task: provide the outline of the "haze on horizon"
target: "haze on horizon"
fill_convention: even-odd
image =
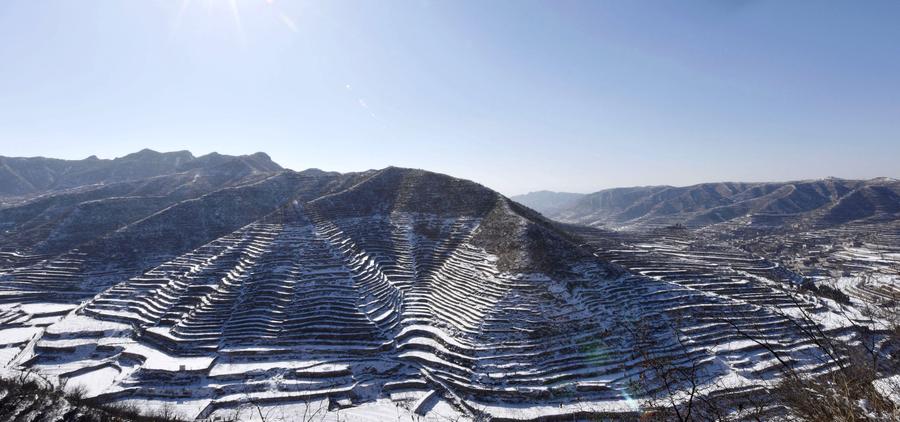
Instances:
[[[589,192],[608,187],[729,181],[772,181],[835,177],[850,178],[897,177],[900,132],[900,2],[827,2],[799,1],[577,2],[382,2],[255,0],[196,0],[137,2],[106,0],[83,2],[10,0],[0,5],[0,155],[81,159],[93,154],[107,159],[148,148],[160,151],[189,150],[193,153],[247,154],[262,150],[284,167],[300,170],[313,167],[344,172],[397,165],[431,170],[471,179],[509,195],[541,190]]]

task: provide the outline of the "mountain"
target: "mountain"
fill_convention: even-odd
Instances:
[[[772,183],[707,183],[684,187],[658,186],[609,189],[586,195],[573,203],[559,207],[546,215],[560,221],[595,226],[606,226],[614,228],[650,228],[677,224],[697,228],[728,222],[736,222],[762,227],[780,227],[792,224],[816,227],[862,221],[886,221],[900,218],[900,181],[884,178],[868,180],[831,179]]]
[[[262,153],[246,156],[227,156],[216,154],[195,158],[188,152],[160,153],[147,150],[112,160],[100,160],[93,158],[80,161],[68,161],[39,158],[20,159],[0,157],[0,162],[10,164],[18,170],[18,176],[29,175],[32,182],[44,177],[63,178],[50,184],[28,183],[32,187],[39,186],[39,190],[32,190],[30,197],[7,198],[6,204],[0,207],[0,238],[5,246],[45,253],[58,253],[142,219],[180,202],[201,197],[224,188],[235,187],[257,183],[284,171],[266,155]],[[19,176],[20,181],[28,178]]]
[[[639,417],[641,403],[690,384],[671,374],[695,373],[705,392],[734,400],[761,395],[786,361],[809,373],[829,372],[839,365],[809,343],[804,326],[796,324],[779,308],[793,302],[781,287],[791,275],[739,250],[646,252],[614,238],[603,239],[607,251],[592,246],[596,240],[576,233],[477,183],[423,170],[391,167],[346,175],[319,171],[257,173],[201,195],[175,201],[140,219],[120,218],[112,231],[97,230],[72,249],[56,254],[58,236],[15,237],[24,246],[0,252],[8,266],[0,271],[0,360],[8,369],[33,373],[70,385],[82,385],[93,402],[131,404],[146,408],[170,407],[189,419],[246,419],[248,414],[327,415],[349,419],[516,420]],[[57,214],[42,202],[53,198],[61,204],[100,204],[75,216],[111,213],[120,216],[117,199],[147,189],[160,195],[131,201],[150,209],[186,190],[180,178],[162,176],[47,196],[11,208],[21,220],[6,219],[9,232],[23,234],[37,215]],[[809,300],[798,305],[807,313],[838,321],[826,303]],[[740,329],[764,330],[766,341],[777,345],[777,355],[742,336]],[[825,327],[830,335],[854,338],[842,325]],[[69,225],[59,221],[49,233],[65,233]],[[595,229],[590,236],[608,236]]]
[[[585,194],[547,191],[540,191],[532,192],[522,195],[511,196],[510,199],[535,210],[545,215],[552,215],[574,204],[578,199],[582,198]]]
[[[65,160],[36,157],[25,158],[17,157],[0,157],[0,197],[27,197],[43,193],[69,189],[90,185],[99,185],[132,181],[184,172],[194,169],[209,169],[219,166],[221,171],[238,171],[235,167],[243,167],[247,170],[255,172],[276,172],[283,169],[263,153],[237,157],[222,155],[215,153],[200,157],[195,157],[188,151],[182,151],[162,153],[147,149],[115,159],[99,159],[95,156],[80,160]]]

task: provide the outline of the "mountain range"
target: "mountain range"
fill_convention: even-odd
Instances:
[[[865,221],[893,221],[900,217],[900,181],[893,179],[850,180],[831,178],[830,179],[769,183],[707,183],[683,187],[654,186],[608,189],[585,195],[564,193],[540,192],[511,198],[537,210],[548,217],[559,221],[600,227],[619,228],[651,228],[678,224],[693,228],[697,228],[724,223],[748,224],[755,227],[783,227],[791,224],[818,227]]]
[[[830,299],[791,293],[804,276],[772,259],[732,245],[695,237],[683,227],[708,227],[749,217],[755,225],[762,216],[789,215],[824,224],[896,217],[896,182],[830,180],[779,184],[710,184],[686,188],[654,187],[609,190],[582,196],[541,193],[527,196],[556,221],[477,183],[423,170],[392,167],[353,173],[286,170],[261,153],[241,157],[144,151],[114,160],[0,159],[16,180],[5,184],[0,209],[0,365],[6,373],[35,374],[62,385],[80,385],[93,402],[173,409],[185,419],[242,420],[270,414],[343,416],[352,420],[416,419],[441,420],[536,420],[584,418],[638,418],[650,408],[683,408],[695,394],[705,396],[704,416],[722,412],[708,403],[742,403],[726,410],[757,419],[784,413],[779,404],[756,403],[787,370],[819,376],[842,368],[842,361],[810,339],[810,321],[797,321],[792,314],[813,315],[824,335],[854,341],[862,335],[847,324]],[[631,235],[591,226],[664,227]],[[15,418],[36,421],[47,415],[18,413]],[[881,294],[869,287],[859,291],[871,296]]]
[[[27,196],[87,186],[126,182],[162,176],[199,171],[211,176],[217,173],[230,173],[234,176],[241,176],[249,172],[263,173],[284,170],[263,153],[236,157],[214,153],[199,157],[195,157],[188,151],[162,153],[145,149],[138,152],[114,159],[98,159],[95,155],[83,160],[64,160],[39,157],[21,158],[0,156],[0,197],[19,196]],[[217,180],[219,184],[226,180]]]

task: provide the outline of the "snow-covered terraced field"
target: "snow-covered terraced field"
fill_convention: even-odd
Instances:
[[[82,271],[82,255],[77,250],[59,257],[51,259],[36,259],[26,256],[18,257],[18,260],[9,263],[10,267],[0,273],[0,303],[6,302],[21,303],[51,301],[61,303],[73,303],[90,296],[93,292],[86,289],[85,277]]]
[[[341,414],[364,420],[424,417],[435,420],[482,415],[501,420],[527,420],[554,416],[637,415],[645,400],[664,392],[652,363],[666,358],[670,366],[694,366],[701,379],[701,391],[746,395],[776,381],[781,371],[778,360],[745,333],[761,336],[795,367],[815,374],[832,368],[782,309],[799,306],[811,313],[829,313],[821,303],[796,304],[776,288],[771,263],[726,251],[693,251],[675,244],[644,243],[625,250],[610,250],[599,257],[629,269],[624,275],[610,273],[600,262],[586,261],[566,276],[500,271],[496,257],[471,242],[482,219],[407,213],[329,219],[299,208],[294,216],[255,223],[102,292],[79,308],[44,305],[9,305],[1,311],[10,353],[0,355],[14,368],[34,370],[67,383],[86,385],[88,394],[104,401],[139,403],[144,407],[172,406],[188,418],[257,418],[258,412],[319,411],[331,418]]]
[[[726,235],[724,239],[745,249],[750,249],[766,256],[797,275],[819,284],[838,288],[858,305],[867,306],[894,303],[900,299],[900,221],[880,221],[873,223],[856,223],[833,227],[817,228],[780,233],[740,236]]]

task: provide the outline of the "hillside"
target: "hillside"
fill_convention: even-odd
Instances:
[[[193,159],[190,153],[158,153],[145,150],[116,160],[106,160],[109,167],[119,161],[138,162],[137,167],[144,167],[142,160],[172,164],[168,169],[177,172],[135,179],[128,175],[114,175],[105,182],[68,189],[47,191],[30,198],[6,198],[10,201],[0,208],[0,241],[5,251],[16,251],[0,260],[0,280],[14,278],[17,282],[0,285],[1,290],[42,292],[42,279],[57,268],[66,268],[69,273],[65,278],[67,294],[76,297],[90,296],[111,283],[137,274],[265,216],[292,200],[311,200],[352,182],[355,176],[312,170],[297,172],[282,169],[263,153],[246,156],[228,156],[215,153]],[[16,274],[4,276],[4,271]]]

